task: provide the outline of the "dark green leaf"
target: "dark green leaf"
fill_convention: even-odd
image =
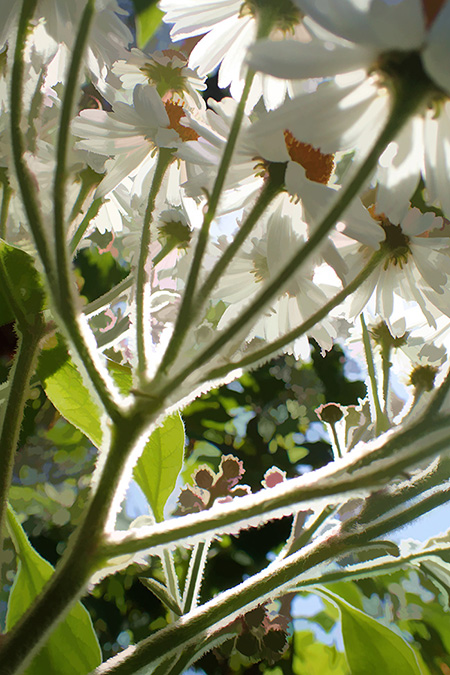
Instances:
[[[172,597],[165,586],[160,582],[153,578],[139,577],[139,579],[145,587],[149,589],[156,597],[172,611],[178,616],[182,616],[182,611],[176,602]]]
[[[74,426],[84,433],[98,448],[102,441],[101,416],[101,411],[84,383],[81,375],[73,362],[61,337],[57,336],[54,340],[54,344],[42,350],[38,363],[37,373],[48,397],[59,412]]]
[[[8,289],[7,294],[2,288],[3,284],[0,284],[0,326],[9,323],[17,318],[33,323],[35,315],[43,309],[45,300],[45,295],[39,275],[35,267],[33,258],[24,251],[8,244],[0,239],[0,260],[1,272],[0,277],[5,279]],[[14,296],[14,302],[22,316],[15,318],[13,310],[7,299],[8,292]]]
[[[87,610],[78,602],[71,610],[63,622],[59,624],[41,650],[35,657],[24,675],[47,675],[54,673],[60,675],[85,675],[98,666],[101,662],[101,651]],[[51,565],[34,550],[15,516],[13,511],[10,507],[7,514],[9,531],[19,560],[18,569],[9,598],[6,622],[7,631],[15,624],[30,605],[54,571]]]
[[[323,596],[338,606],[341,614],[342,630],[347,659],[352,675],[372,675],[376,673],[383,673],[383,675],[398,675],[403,672],[409,675],[422,675],[414,650],[400,635],[353,606],[336,594],[322,588],[319,590]]]
[[[175,487],[178,475],[181,470],[183,461],[185,436],[183,423],[178,413],[167,418],[163,425],[154,431],[147,442],[143,452],[134,468],[133,476],[145,495],[150,505],[156,520],[161,522],[164,517],[163,511],[165,503]]]

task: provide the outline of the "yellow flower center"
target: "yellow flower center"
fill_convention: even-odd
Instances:
[[[183,142],[197,140],[199,136],[194,130],[188,127],[184,126],[180,123],[181,118],[185,116],[184,111],[182,106],[170,100],[164,102],[165,109],[169,119],[169,123],[168,128],[173,129],[176,131]]]
[[[325,154],[311,145],[297,140],[289,130],[285,130],[284,135],[286,146],[291,160],[301,165],[305,170],[306,176],[309,180],[324,184],[328,183],[334,168],[334,154]]]

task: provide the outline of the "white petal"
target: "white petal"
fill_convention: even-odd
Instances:
[[[260,40],[249,49],[248,63],[253,69],[267,73],[273,76],[288,79],[302,79],[306,78],[331,76],[368,67],[373,61],[376,53],[372,50],[364,47],[345,47],[330,43],[326,45],[305,43],[293,40],[278,41]]]
[[[440,206],[446,216],[450,217],[450,102],[447,101],[440,110],[437,119],[430,112],[425,119],[425,132],[424,136],[425,150],[425,178],[428,201]]]
[[[393,223],[399,223],[405,215],[409,207],[410,200],[417,186],[424,163],[423,124],[423,117],[415,116],[408,121],[394,142],[389,145],[385,152],[381,155],[377,172],[378,187],[377,198],[377,212],[386,214]]]
[[[448,66],[450,58],[450,42],[449,38],[450,30],[450,2],[445,2],[439,12],[428,33],[427,44],[426,48],[422,51],[422,60],[425,68],[429,75],[438,86],[443,87],[446,91],[450,93],[450,70]]]
[[[377,44],[382,49],[414,50],[420,48],[425,38],[425,24],[421,0],[402,0],[398,2],[386,2],[386,0],[372,0],[369,13],[369,21],[372,26]]]

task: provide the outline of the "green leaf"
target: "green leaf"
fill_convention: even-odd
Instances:
[[[47,396],[62,416],[89,438],[96,447],[100,446],[102,440],[101,417],[101,411],[93,399],[80,374],[70,357],[62,338],[58,335],[55,339],[53,345],[42,350],[38,362],[37,373]]]
[[[78,602],[71,610],[63,622],[59,624],[41,650],[34,659],[23,675],[47,675],[54,673],[60,675],[85,675],[98,666],[102,660],[100,648],[87,610]],[[19,561],[18,569],[9,598],[6,620],[6,627],[9,631],[30,605],[54,571],[52,566],[34,550],[10,506],[7,513],[7,523]]]
[[[293,638],[293,648],[294,652],[292,666],[293,675],[349,675],[348,668],[344,654],[338,651],[336,647],[323,644],[317,640],[317,638],[311,631],[295,631]],[[270,669],[268,672],[273,673]]]
[[[24,251],[8,244],[0,238],[0,277],[3,282],[0,286],[0,326],[9,323],[16,318],[24,320],[32,324],[35,316],[44,308],[45,300],[45,295],[40,277],[34,265],[34,258]],[[7,298],[9,293],[13,296],[14,302],[22,316],[17,318]],[[8,289],[6,293],[2,288],[3,284],[7,285]]]
[[[403,672],[409,675],[423,675],[413,649],[402,637],[384,625],[353,606],[334,593],[321,587],[319,593],[339,607],[341,613],[342,631],[348,664],[352,675],[372,675],[379,672],[385,675],[398,675]]]
[[[120,364],[111,359],[107,359],[107,367],[110,374],[122,395],[127,395],[129,394],[133,384],[133,377],[131,368],[128,366]]]
[[[156,5],[156,0],[133,0],[136,14],[136,20],[137,42],[138,47],[143,48],[154,34],[159,26],[163,15],[163,13]]]
[[[168,498],[174,489],[178,475],[181,470],[183,462],[185,438],[184,426],[179,413],[166,418],[163,425],[154,431],[147,442],[142,454],[134,467],[133,476],[145,495],[153,512],[155,519],[159,522],[164,519],[163,509]]]

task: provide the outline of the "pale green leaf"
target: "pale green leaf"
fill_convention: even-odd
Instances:
[[[158,28],[162,19],[163,13],[154,3],[144,9],[143,9],[136,14],[136,23],[137,41],[138,47],[143,48],[154,34]]]
[[[352,675],[372,675],[376,673],[383,673],[383,675],[397,675],[404,673],[410,675],[423,675],[413,649],[400,635],[373,618],[356,608],[339,596],[321,587],[319,593],[339,607],[341,616],[342,632],[348,664]]]
[[[129,394],[133,384],[133,379],[131,367],[120,364],[110,359],[107,359],[107,367],[110,374],[122,395],[127,395]]]
[[[293,638],[293,648],[294,652],[292,666],[292,671],[293,675],[349,675],[347,663],[344,654],[340,652],[333,646],[329,646],[321,643],[311,631],[295,631]]]
[[[179,413],[166,418],[163,425],[154,431],[147,442],[143,452],[134,468],[133,476],[145,495],[157,521],[162,521],[164,517],[163,511],[166,502],[175,487],[176,481],[182,467],[185,441],[184,426]]]
[[[19,319],[29,320],[32,324],[35,315],[43,309],[45,301],[45,296],[39,275],[34,265],[34,259],[24,251],[8,244],[0,238],[0,264],[2,268],[2,276],[5,280],[8,288],[8,292],[13,295],[15,304],[22,315]],[[2,289],[2,284],[0,284],[0,326],[15,320],[14,313],[7,299],[7,295]]]
[[[64,620],[59,624],[23,675],[48,675],[52,673],[60,675],[85,675],[89,673],[101,663],[101,651],[87,610],[78,602],[71,610]],[[8,527],[19,561],[18,568],[9,598],[6,620],[6,629],[10,630],[31,604],[46,582],[53,575],[53,567],[33,549],[25,533],[16,518],[13,511],[9,506],[7,514]]]
[[[102,438],[101,419],[101,411],[84,383],[81,375],[73,362],[61,337],[57,336],[53,345],[49,345],[41,351],[38,363],[37,372],[39,378],[49,399],[64,418],[88,437],[96,447],[100,446]]]

